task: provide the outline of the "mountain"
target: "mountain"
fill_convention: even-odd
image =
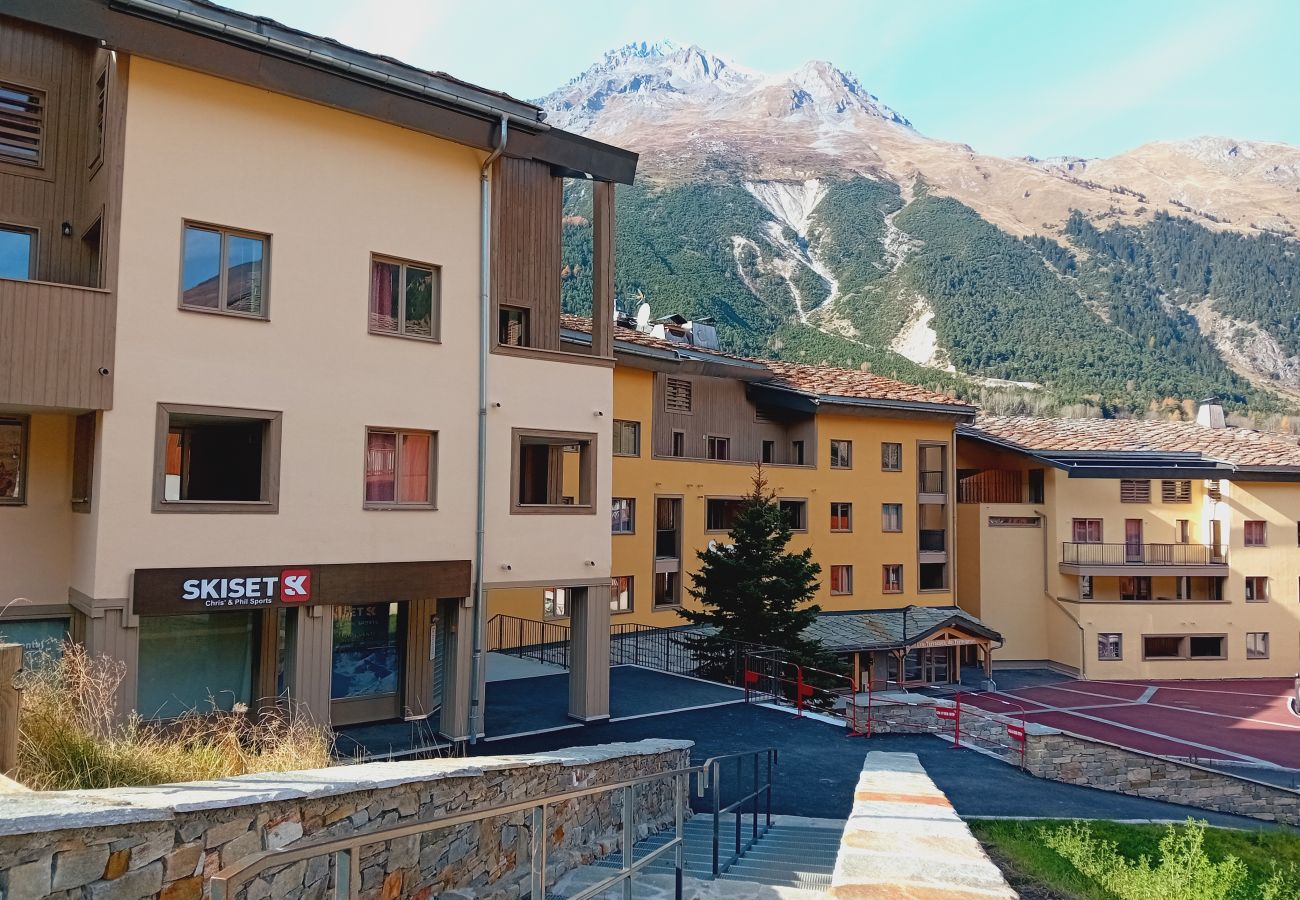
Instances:
[[[928,138],[849,74],[824,61],[781,74],[757,73],[695,47],[662,43],[625,45],[540,101],[551,123],[641,152],[638,184],[619,193],[617,292],[627,305],[646,298],[656,314],[715,315],[723,338],[732,349],[787,358],[861,365],[981,400],[992,407],[1043,412],[1081,406],[1108,412],[1158,410],[1214,394],[1237,408],[1269,413],[1300,403],[1300,263],[1295,229],[1300,220],[1300,147],[1215,138],[1149,144],[1108,159],[1010,159],[979,154],[967,145]],[[569,190],[565,251],[565,304],[580,309],[589,258],[588,193],[578,182]]]

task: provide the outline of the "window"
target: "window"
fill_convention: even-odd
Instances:
[[[690,414],[693,410],[692,383],[688,380],[668,378],[665,381],[665,408],[667,412]]]
[[[136,706],[142,716],[149,719],[174,718],[192,710],[232,709],[235,704],[248,704],[256,699],[254,680],[259,613],[255,611],[223,611],[188,615],[140,617],[138,670],[140,676]]]
[[[593,499],[595,492],[595,434],[539,431],[513,429],[512,513],[561,513],[594,514]]]
[[[1098,633],[1098,660],[1122,660],[1122,634],[1116,633]]]
[[[1221,636],[1189,636],[1188,641],[1188,658],[1207,658],[1214,659],[1226,657],[1224,650],[1225,639]]]
[[[853,591],[853,567],[849,565],[832,565],[830,573],[830,594],[835,595],[851,595]]]
[[[794,465],[805,465],[805,442],[802,440],[794,440],[791,445],[791,463]]]
[[[497,340],[499,345],[523,347],[530,346],[529,329],[529,310],[524,308],[501,306],[498,312],[498,331]]]
[[[440,335],[440,291],[441,271],[437,266],[385,258],[372,257],[369,306],[369,332],[377,334],[395,335],[436,340]]]
[[[1120,479],[1120,496],[1121,502],[1132,503],[1150,503],[1150,481],[1141,479]]]
[[[1245,598],[1247,602],[1267,602],[1268,598],[1268,578],[1263,576],[1249,576],[1245,578]]]
[[[610,608],[612,613],[624,613],[633,611],[633,576],[614,576],[611,580],[611,591]]]
[[[1175,576],[1175,599],[1180,600],[1192,600],[1192,580],[1190,576]]]
[[[612,534],[633,534],[635,530],[635,498],[612,498]]]
[[[640,423],[636,421],[620,420],[613,420],[613,454],[617,456],[640,456]]]
[[[562,618],[568,616],[567,599],[567,589],[555,587],[556,588],[546,588],[543,593],[543,619]]]
[[[852,467],[852,442],[848,440],[830,440],[830,467],[847,469]]]
[[[831,532],[852,532],[852,504],[848,502],[831,502],[830,507],[831,520],[830,527]]]
[[[102,161],[104,148],[107,107],[108,70],[106,65],[98,74],[94,85],[92,118],[90,135],[91,143],[90,150],[91,168]]]
[[[1121,600],[1127,602],[1148,602],[1152,599],[1151,580],[1150,576],[1139,576],[1135,577],[1123,577],[1119,579],[1119,585]]]
[[[1175,543],[1184,544],[1190,543],[1190,524],[1189,520],[1183,519],[1178,519],[1175,525]]]
[[[675,571],[655,573],[655,585],[654,604],[655,608],[680,606],[680,573]]]
[[[0,160],[8,162],[40,167],[42,163],[43,126],[45,110],[45,96],[43,92],[0,81]]]
[[[1249,520],[1244,523],[1244,529],[1245,533],[1244,540],[1245,546],[1265,546],[1267,542],[1267,522],[1258,520]]]
[[[364,491],[364,505],[368,508],[420,507],[433,508],[435,504],[435,486],[436,436],[433,432],[375,428],[367,428]]]
[[[36,234],[34,230],[0,224],[0,278],[27,280],[36,278]]]
[[[1226,638],[1222,635],[1158,635],[1154,636],[1143,636],[1143,659],[1226,659],[1225,644]]]
[[[1028,471],[1028,503],[1045,503],[1045,471],[1041,469],[1034,469]]]
[[[739,515],[744,503],[742,499],[718,498],[706,498],[706,531],[730,531]]]
[[[25,503],[27,472],[27,436],[29,419],[25,417],[0,416],[0,505],[21,505]]]
[[[938,591],[947,589],[947,563],[919,563],[918,568],[918,591]]]
[[[1191,492],[1191,480],[1162,480],[1161,485],[1162,503],[1190,503],[1192,499]]]
[[[1143,636],[1143,655],[1145,659],[1161,659],[1165,658],[1174,659],[1183,657],[1183,639],[1176,636]]]
[[[1094,598],[1094,589],[1092,576],[1086,575],[1079,576],[1079,589],[1080,599],[1090,600]]]
[[[1015,527],[1040,528],[1042,524],[1042,517],[1032,516],[1025,517],[1017,516],[989,516],[987,520],[988,527]]]
[[[709,436],[706,438],[707,444],[707,458],[713,460],[721,460],[725,461],[730,459],[730,445],[729,438],[723,437]]]
[[[72,490],[71,505],[74,511],[89,512],[92,492],[94,452],[96,425],[96,413],[89,412],[79,416],[75,419],[71,486]]]
[[[188,309],[244,315],[261,318],[267,318],[267,261],[269,237],[248,232],[186,223],[184,230],[180,307]]]
[[[887,564],[882,567],[882,591],[885,593],[901,593],[903,590],[903,566],[900,564]]]
[[[889,471],[901,471],[903,466],[903,448],[901,443],[885,442],[881,444],[882,454],[882,470]]]
[[[779,508],[784,515],[788,526],[793,531],[806,531],[808,527],[807,516],[807,500],[796,500],[780,499]]]
[[[681,506],[682,502],[680,498],[656,497],[655,544],[655,559],[679,559],[681,554],[680,539]]]
[[[1224,598],[1224,584],[1226,579],[1222,577],[1214,577],[1208,580],[1209,600],[1221,602]]]
[[[1102,543],[1103,524],[1101,519],[1077,519],[1073,520],[1072,534],[1074,543]]]
[[[685,433],[682,431],[672,431],[671,456],[679,458],[685,457]]]
[[[1269,655],[1269,633],[1263,632],[1251,632],[1246,634],[1246,659],[1267,659]]]
[[[158,404],[153,511],[158,512],[275,512],[278,506],[281,412]]]
[[[882,530],[886,532],[901,532],[903,529],[902,518],[903,513],[902,504],[892,503],[882,504]]]
[[[761,460],[764,464],[775,463],[775,447],[776,445],[774,440],[761,440]]]

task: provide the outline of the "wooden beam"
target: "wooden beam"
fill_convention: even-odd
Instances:
[[[592,353],[597,356],[613,357],[614,276],[615,204],[615,184],[608,182],[593,182],[593,246]]]
[[[18,644],[2,644],[0,648],[0,775],[10,775],[16,770],[18,758],[18,740],[20,693],[15,680],[22,668],[23,648]]]

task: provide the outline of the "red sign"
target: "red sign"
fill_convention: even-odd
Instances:
[[[285,603],[304,603],[311,600],[311,570],[307,568],[283,569],[280,576],[281,594],[281,601]]]
[[[957,711],[956,707],[936,707],[935,710],[936,716],[941,719],[954,720],[957,718]]]
[[[1013,724],[1008,724],[1006,728],[1008,736],[1016,741],[1023,742],[1025,739],[1025,731],[1023,725]]]

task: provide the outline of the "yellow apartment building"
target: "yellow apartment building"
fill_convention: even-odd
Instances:
[[[1195,423],[982,417],[957,429],[957,540],[961,555],[956,582],[961,605],[1005,637],[999,660],[1047,662],[1089,679],[1234,678],[1290,676],[1300,669],[1300,448],[1295,437],[1225,426],[1221,407],[1207,402]]]
[[[0,636],[30,645],[68,636],[125,666],[118,708],[165,720],[195,707],[290,703],[332,725],[426,719],[451,740],[483,734],[483,595],[502,585],[565,585],[577,626],[568,713],[582,720],[607,716],[612,388],[612,225],[614,184],[632,182],[636,154],[547,127],[537,106],[212,4],[177,0],[66,0],[6,5],[0,12],[0,610]],[[583,345],[561,344],[559,258],[564,178],[593,181],[596,334]],[[580,481],[563,503],[555,462],[572,458]]]

